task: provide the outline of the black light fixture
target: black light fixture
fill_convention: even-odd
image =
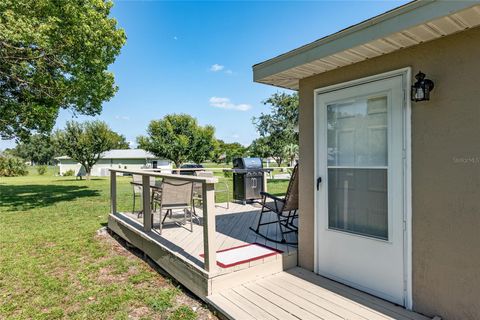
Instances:
[[[411,88],[411,100],[416,102],[421,101],[428,101],[430,97],[430,91],[432,91],[434,87],[434,83],[432,80],[426,79],[425,78],[426,75],[420,71],[415,77],[417,80]]]

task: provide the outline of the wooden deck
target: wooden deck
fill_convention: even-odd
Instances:
[[[334,320],[338,319],[381,320],[391,319],[406,320],[426,320],[427,318],[407,310],[381,299],[319,276],[313,273],[297,267],[297,248],[265,240],[248,228],[256,224],[260,209],[258,205],[242,205],[233,203],[228,210],[224,204],[214,207],[216,229],[214,245],[217,251],[256,242],[283,251],[282,254],[260,260],[248,262],[228,268],[217,267],[207,272],[202,258],[204,233],[201,210],[197,210],[200,220],[198,224],[194,224],[193,233],[187,227],[174,224],[166,225],[161,235],[158,232],[159,216],[154,214],[153,230],[147,232],[142,224],[144,220],[135,213],[113,213],[109,215],[108,224],[109,229],[142,251],[174,278],[229,319],[315,319]],[[267,227],[266,231],[269,237],[279,238],[280,233],[277,225],[273,224]],[[271,220],[276,217],[272,214],[267,217]],[[288,240],[295,240],[293,233]]]
[[[207,301],[229,319],[287,319],[312,319],[337,320],[344,319],[373,320],[385,320],[389,319],[404,320],[427,320],[428,318],[400,307],[381,299],[319,276],[313,273],[297,267],[280,273],[227,289],[207,297]]]
[[[162,234],[158,232],[159,214],[154,214],[153,231],[145,232],[142,225],[143,219],[136,214],[131,212],[110,214],[108,226],[111,230],[141,250],[186,287],[203,299],[208,295],[226,288],[262,277],[277,273],[295,266],[297,262],[297,250],[295,246],[290,246],[268,241],[256,234],[248,228],[256,224],[259,214],[259,205],[230,203],[230,208],[226,210],[225,203],[215,207],[216,232],[215,243],[217,251],[230,248],[249,243],[259,243],[280,250],[283,254],[245,263],[228,268],[218,267],[208,273],[203,267],[204,260],[200,255],[203,251],[202,210],[196,209],[200,222],[193,225],[193,233],[189,229],[189,223],[185,226],[180,226],[174,223],[165,224]],[[264,228],[269,237],[280,239],[280,232],[276,223]],[[287,240],[296,241],[295,234],[290,234]],[[276,219],[272,213],[268,218]],[[176,219],[181,219],[181,212]]]
[[[282,251],[286,253],[294,254],[297,251],[295,246],[289,246],[269,241],[251,231],[249,227],[253,226],[257,223],[260,207],[258,204],[251,204],[243,205],[231,202],[228,210],[225,204],[219,204],[216,208],[216,241],[217,251],[234,247],[248,243],[259,243]],[[161,237],[165,240],[165,244],[173,251],[183,256],[200,267],[203,265],[203,259],[200,255],[203,251],[202,241],[203,231],[201,226],[202,222],[202,213],[200,209],[196,209],[199,219],[199,223],[194,221],[193,232],[189,231],[190,224],[185,225],[185,227],[175,224],[173,220],[182,221],[183,217],[181,212],[176,214],[169,223],[169,217],[164,226]],[[269,236],[275,238],[279,238],[279,230],[277,224],[272,224],[264,228]],[[142,218],[138,218],[138,214],[124,213],[129,218],[142,223]],[[153,228],[158,230],[159,224],[159,215],[155,213]],[[296,241],[296,236],[290,233],[287,240],[292,241]],[[230,270],[218,269],[217,272],[224,273]],[[271,212],[267,219],[276,219]]]

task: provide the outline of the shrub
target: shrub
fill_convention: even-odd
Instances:
[[[47,166],[45,165],[38,165],[36,168],[38,174],[40,175],[44,175],[47,171]]]
[[[17,157],[9,156],[0,156],[0,176],[8,177],[21,176],[27,175],[28,173],[27,167],[23,159]]]
[[[233,172],[229,171],[224,171],[224,177],[227,178],[232,178],[233,176]]]
[[[73,176],[75,175],[75,171],[73,169],[69,169],[71,170],[68,170],[63,173],[63,176]]]

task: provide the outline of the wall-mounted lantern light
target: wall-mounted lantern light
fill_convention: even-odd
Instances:
[[[430,91],[432,91],[434,87],[434,82],[428,79],[425,79],[425,74],[420,71],[415,77],[418,81],[414,83],[411,88],[411,100],[416,102],[421,101],[428,101],[430,96]]]

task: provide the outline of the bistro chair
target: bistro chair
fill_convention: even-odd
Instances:
[[[189,215],[190,225],[190,231],[193,231],[193,220],[194,216],[192,208],[193,202],[193,182],[189,181],[184,181],[176,179],[164,178],[162,183],[161,192],[157,195],[155,190],[152,198],[156,209],[158,204],[160,217],[159,232],[161,235],[163,226],[167,217],[173,218],[173,210],[183,210],[183,224],[187,224],[187,218]]]
[[[131,183],[133,191],[133,200],[132,215],[135,211],[136,200],[137,196],[141,198],[143,195],[143,184],[142,175],[137,175],[133,174]],[[155,185],[156,182],[155,177],[150,177],[150,184],[151,186]],[[143,209],[138,212],[137,217],[138,219],[143,213]],[[153,200],[154,194],[152,189],[151,205],[153,208]]]
[[[283,198],[275,196],[266,192],[261,192],[262,198],[261,206],[262,206],[259,219],[256,228],[250,227],[255,233],[272,242],[288,244],[297,244],[297,242],[288,242],[285,237],[286,234],[291,233],[298,234],[298,227],[294,224],[294,220],[298,218],[298,163],[293,169],[286,194]],[[282,236],[281,240],[270,238],[266,235],[266,229],[263,234],[260,230],[261,227],[271,224],[278,224]],[[276,216],[276,220],[262,223],[263,215],[268,212],[273,212]]]
[[[202,205],[202,183],[194,183],[194,191],[193,195],[194,205],[194,211],[195,209],[195,203],[198,203],[198,205]],[[219,188],[215,188],[215,195],[219,194],[220,193],[225,193],[227,198],[226,210],[227,209],[229,209],[230,195],[230,193],[228,185],[226,182],[219,182],[215,185],[220,185],[223,187]],[[194,176],[211,178],[215,177],[213,171],[196,171]]]

